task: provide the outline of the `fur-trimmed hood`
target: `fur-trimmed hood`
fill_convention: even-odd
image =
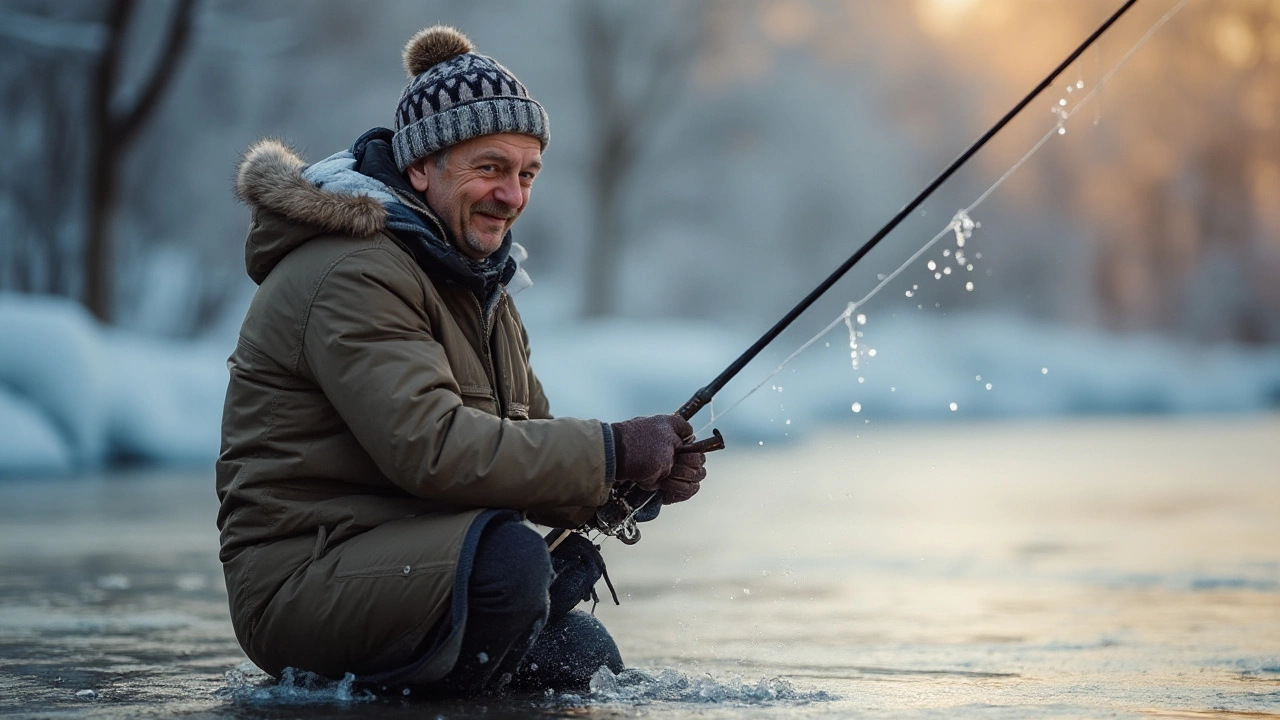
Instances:
[[[360,238],[383,233],[401,235],[406,228],[402,218],[415,214],[406,206],[413,205],[420,216],[431,212],[420,200],[408,200],[388,185],[357,170],[357,156],[351,151],[340,152],[309,166],[298,153],[280,140],[267,138],[252,145],[243,155],[236,174],[235,195],[254,211],[254,223],[246,240],[246,270],[255,283],[261,283],[280,260],[299,245],[321,234],[337,234]],[[517,244],[510,242],[509,256],[516,266],[507,283],[507,292],[513,295],[533,283],[521,266],[528,253]],[[379,131],[369,132],[356,143],[362,153],[367,138],[377,138]],[[452,258],[446,258],[446,265],[458,265]],[[410,252],[422,263],[421,252]],[[432,215],[432,223],[443,231]]]
[[[277,139],[267,138],[254,143],[244,154],[236,171],[235,196],[253,210],[254,221],[246,241],[246,270],[255,283],[260,283],[282,258],[298,246],[316,236],[329,233],[366,237],[385,231],[387,212],[383,201],[366,193],[358,194],[322,189],[302,175],[308,165],[293,149]]]
[[[307,165],[295,151],[277,139],[267,138],[257,142],[246,151],[238,167],[235,185],[236,196],[250,208],[269,210],[296,222],[312,225],[325,231],[365,237],[385,230],[386,210],[382,201],[367,194],[350,194],[321,189],[302,175]]]

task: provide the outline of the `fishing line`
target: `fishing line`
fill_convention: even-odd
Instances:
[[[862,298],[849,304],[836,318],[792,353],[742,396],[717,413],[714,405],[710,406],[710,419],[695,433],[700,435],[760,389],[799,356],[841,324],[849,321],[857,310],[868,302],[944,237],[964,232],[966,222],[971,223],[970,213],[986,200],[1055,136],[1065,134],[1065,122],[1100,95],[1105,86],[1150,39],[1187,4],[1187,0],[1180,0],[1169,11],[1159,18],[1099,81],[1072,107],[1058,112],[1059,121],[1047,132],[1016,162],[975,200],[965,208],[957,212],[951,221],[892,272],[883,278]]]

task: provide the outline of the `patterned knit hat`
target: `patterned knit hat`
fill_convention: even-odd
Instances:
[[[549,140],[549,120],[543,107],[529,96],[527,89],[504,67],[489,57],[472,52],[472,43],[461,32],[451,27],[437,25],[418,32],[406,43],[403,61],[411,79],[401,96],[397,107],[392,145],[398,169],[403,172],[413,163],[439,150],[477,136],[508,132],[527,134],[539,139],[544,150]]]

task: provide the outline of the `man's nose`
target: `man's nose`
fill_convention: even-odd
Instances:
[[[494,199],[512,208],[518,209],[522,209],[523,197],[518,177],[514,176],[505,176],[499,183],[494,192]]]

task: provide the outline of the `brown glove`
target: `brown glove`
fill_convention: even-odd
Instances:
[[[615,476],[618,483],[628,482],[646,490],[658,490],[662,480],[671,474],[677,460],[676,449],[684,443],[684,439],[693,435],[693,428],[688,422],[676,415],[656,415],[636,418],[610,425],[614,440],[615,462]]]
[[[695,452],[676,453],[673,466],[669,474],[659,482],[659,488],[662,493],[662,501],[665,506],[691,499],[700,489],[700,483],[706,476],[705,464],[706,458],[705,453]]]

